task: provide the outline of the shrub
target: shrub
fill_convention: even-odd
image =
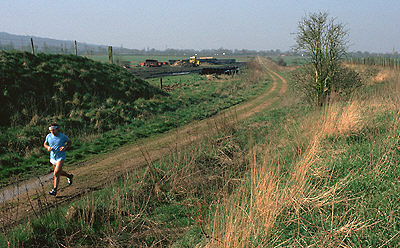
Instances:
[[[282,58],[278,58],[277,63],[278,65],[283,66],[287,66],[287,64]]]
[[[318,95],[317,89],[315,86],[315,81],[312,75],[313,69],[311,65],[305,65],[300,67],[292,73],[291,77],[292,79],[291,81],[295,90],[299,92],[302,96],[305,101],[311,104],[319,104],[317,95]],[[332,81],[332,88],[334,92],[340,96],[348,97],[353,91],[362,85],[362,81],[360,76],[357,72],[352,69],[347,67],[342,64],[339,64],[336,71],[335,75]]]

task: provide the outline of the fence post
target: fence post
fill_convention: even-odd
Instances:
[[[113,64],[113,59],[112,50],[112,46],[108,46],[109,59],[109,63],[112,64]]]
[[[75,55],[77,56],[78,55],[77,48],[77,43],[75,39],[74,43]]]
[[[160,89],[164,88],[163,87],[162,82],[162,77],[160,77]]]
[[[33,38],[30,38],[31,46],[32,53],[34,56],[35,52],[34,47]]]

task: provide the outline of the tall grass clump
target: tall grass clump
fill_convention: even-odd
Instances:
[[[262,149],[254,149],[258,154],[250,153],[251,169],[235,192],[215,204],[215,211],[210,213],[210,222],[208,226],[210,237],[201,244],[202,247],[290,247],[317,246],[340,247],[368,246],[377,247],[396,247],[400,240],[397,221],[398,209],[394,203],[399,190],[395,185],[400,174],[399,162],[400,158],[399,149],[400,135],[399,120],[400,116],[398,91],[399,83],[398,74],[394,73],[387,80],[379,91],[371,91],[370,87],[379,88],[381,83],[365,86],[348,100],[333,97],[323,108],[315,108],[300,121],[300,125],[287,127],[286,135],[294,139],[282,149],[279,142],[271,142]]]
[[[253,150],[250,155],[251,157],[251,169],[240,188],[230,197],[224,202],[217,205],[217,210],[214,217],[214,222],[210,224],[213,235],[205,247],[264,247],[268,245],[272,246],[277,244],[273,236],[276,223],[286,211],[298,215],[301,209],[307,202],[311,191],[308,184],[310,178],[309,174],[312,167],[315,163],[316,154],[318,150],[318,140],[315,136],[308,148],[303,153],[303,144],[295,149],[304,154],[300,156],[293,166],[285,165],[277,147],[272,146],[265,148],[266,152],[262,157]],[[285,170],[291,170],[290,176],[285,176]]]

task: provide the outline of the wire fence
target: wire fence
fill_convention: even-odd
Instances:
[[[348,62],[352,64],[380,66],[386,67],[398,70],[400,70],[400,59],[398,56],[397,58],[391,57],[354,57],[356,58],[352,58],[348,59]]]
[[[104,45],[91,45],[84,43],[73,41],[61,41],[49,39],[37,38],[37,39],[28,37],[20,38],[12,38],[0,37],[0,50],[15,50],[36,53],[61,54],[73,54],[85,56],[86,55],[104,55],[108,54],[108,46]],[[114,48],[113,52],[118,54],[123,52],[124,48]]]

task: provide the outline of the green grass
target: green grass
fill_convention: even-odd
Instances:
[[[38,219],[34,220],[28,225],[19,226],[6,236],[0,237],[0,245],[4,245],[6,241],[24,246],[46,245],[50,247],[56,247],[57,242],[64,245],[75,246],[102,246],[107,245],[106,237],[117,244],[133,246],[151,246],[157,244],[162,246],[181,247],[193,247],[205,238],[201,227],[208,218],[209,207],[225,192],[233,192],[238,183],[230,180],[241,178],[246,171],[247,164],[246,160],[248,143],[249,139],[246,135],[249,126],[262,120],[273,123],[274,127],[279,128],[279,124],[292,111],[287,108],[264,113],[238,126],[234,124],[220,128],[216,135],[206,137],[200,144],[178,150],[142,171],[126,176],[122,179],[112,182],[102,190],[91,193],[75,203],[55,210]],[[228,88],[223,82],[203,82],[198,85],[199,76],[184,76],[186,84],[193,84],[197,87],[208,84],[216,84],[209,91],[213,92],[219,88]],[[233,163],[221,158],[222,153],[232,159]],[[181,96],[184,90],[173,93]],[[192,86],[186,89],[193,92]],[[261,127],[258,131],[267,131]],[[170,80],[179,80],[175,77]]]
[[[174,86],[174,88],[168,91],[168,95],[161,95],[148,99],[139,98],[124,108],[119,101],[106,100],[107,106],[98,106],[98,110],[87,114],[100,119],[98,123],[109,123],[111,130],[95,128],[87,124],[83,132],[79,127],[83,125],[81,122],[75,123],[73,118],[62,117],[58,122],[63,127],[61,131],[68,135],[73,141],[73,148],[68,153],[67,161],[69,165],[78,163],[96,155],[108,152],[127,143],[133,143],[140,139],[162,133],[195,120],[201,120],[216,114],[220,111],[240,103],[264,91],[269,84],[269,80],[256,83],[247,83],[247,71],[243,75],[232,77],[224,77],[218,80],[209,80],[204,76],[195,74],[163,78],[166,86]],[[10,128],[0,136],[6,145],[11,139],[15,144],[12,152],[6,152],[0,155],[1,163],[1,175],[0,184],[4,184],[50,172],[52,168],[48,161],[48,154],[42,146],[43,141],[46,134],[46,122],[42,125]],[[117,123],[113,122],[113,115],[124,118],[127,122]],[[149,81],[157,87],[157,78]],[[134,114],[130,113],[129,108]]]
[[[41,54],[33,55],[29,53],[0,51],[0,64],[1,84],[0,113],[2,117],[0,121],[1,130],[0,137],[0,186],[8,182],[14,176],[22,178],[32,173],[43,172],[48,166],[44,159],[46,153],[41,149],[46,133],[47,125],[52,122],[57,121],[60,125],[68,128],[67,135],[73,138],[81,136],[99,135],[116,127],[130,123],[133,118],[147,110],[142,107],[147,100],[157,95],[167,97],[166,93],[138,78],[134,77],[128,72],[117,66],[104,64],[80,57],[69,55],[51,55]]]
[[[378,115],[371,124],[375,128],[363,130],[360,135],[349,137],[330,137],[324,140],[323,149],[330,151],[343,151],[333,157],[329,154],[322,156],[319,162],[331,173],[330,178],[311,178],[310,187],[316,187],[321,192],[344,181],[345,186],[340,189],[340,193],[336,195],[340,200],[333,205],[332,203],[319,208],[306,208],[298,214],[302,217],[299,221],[287,222],[287,217],[283,213],[276,228],[282,234],[277,243],[292,239],[293,236],[302,237],[300,244],[304,246],[315,244],[316,238],[321,244],[324,239],[321,235],[327,235],[326,241],[334,242],[335,238],[342,239],[344,244],[349,246],[378,247],[389,241],[388,246],[395,247],[400,240],[397,235],[400,230],[398,222],[400,209],[396,203],[399,199],[400,189],[398,182],[400,175],[400,169],[399,165],[400,155],[398,148],[399,139],[388,141],[387,137],[392,135],[389,129],[393,124],[393,114],[386,113],[383,121]],[[347,225],[349,229],[344,229],[342,234],[337,231]],[[355,231],[350,228],[356,229],[360,228],[363,231]],[[377,172],[375,166],[382,166]],[[351,233],[346,235],[347,230]]]
[[[398,110],[399,100],[390,85],[397,81],[386,81],[383,89],[371,91],[371,87],[381,88],[381,83],[362,87],[354,99],[334,103],[328,108],[306,108],[300,105],[291,105],[285,110],[284,108],[271,111],[265,116],[259,115],[248,122],[243,136],[249,133],[254,134],[250,148],[257,148],[257,144],[262,145],[257,154],[256,170],[276,171],[276,179],[270,187],[278,187],[272,196],[254,194],[247,186],[253,182],[258,186],[269,176],[257,178],[252,174],[247,175],[242,186],[237,193],[227,197],[216,204],[220,209],[213,220],[208,223],[208,227],[222,243],[211,241],[207,244],[211,246],[225,247],[234,243],[239,247],[258,247],[258,245],[272,247],[282,244],[289,246],[397,247],[400,241],[400,227],[398,223],[400,209],[396,203],[399,199],[400,155],[400,129],[398,125],[400,117]],[[363,127],[347,133],[340,133],[338,128],[351,128],[351,120]],[[233,237],[225,241],[226,234],[238,227],[239,238]],[[276,200],[278,205],[263,212],[256,207],[274,204]],[[261,216],[277,213],[276,221],[266,220]],[[249,225],[241,227],[236,225],[242,222],[251,221]],[[304,178],[294,176],[300,169],[304,174]],[[318,135],[320,128],[326,125],[328,129]],[[328,117],[336,114],[338,123]],[[311,146],[316,139],[318,145],[316,150]],[[306,160],[310,153],[315,160]],[[343,118],[347,121],[344,125],[339,121]],[[256,202],[266,201],[260,206]],[[232,215],[235,221],[228,221]],[[361,115],[360,119],[351,117]],[[240,215],[244,210],[247,215]],[[309,167],[304,167],[305,162]]]
[[[308,63],[307,58],[299,56],[279,56],[275,57],[271,57],[271,59],[275,62],[279,62],[277,61],[282,60],[289,66],[303,65]]]
[[[227,172],[226,167],[218,160],[218,150],[227,146],[222,143],[212,147],[206,140],[201,148],[196,149],[188,148],[177,152],[168,157],[156,162],[146,170],[129,175],[117,181],[111,182],[109,186],[99,191],[91,193],[75,203],[52,211],[38,219],[34,219],[28,224],[16,228],[6,236],[0,236],[0,246],[6,245],[6,241],[25,247],[41,245],[55,248],[59,244],[74,246],[102,246],[107,245],[106,239],[111,240],[117,244],[133,246],[149,246],[157,244],[164,246],[173,245],[177,240],[176,247],[192,247],[203,238],[200,227],[196,225],[196,208],[198,202],[212,201],[216,197],[207,194],[223,188],[224,180],[213,180],[212,177],[223,177]],[[237,171],[236,166],[228,170]],[[227,135],[219,133],[218,138]],[[213,140],[217,137],[209,137]]]
[[[285,246],[372,247],[397,247],[400,241],[400,208],[398,204],[400,192],[400,130],[399,125],[400,115],[398,111],[399,101],[395,91],[381,89],[377,92],[370,87],[382,88],[381,84],[361,87],[358,98],[332,103],[330,108],[311,107],[296,101],[283,105],[277,104],[274,108],[222,129],[215,135],[207,137],[199,144],[176,151],[169,156],[153,163],[143,171],[110,183],[109,187],[90,194],[70,206],[52,212],[40,219],[34,220],[37,232],[28,225],[22,225],[7,235],[0,237],[0,245],[6,245],[6,241],[27,246],[57,240],[63,245],[76,246],[107,246],[112,240],[113,244],[139,246],[194,247],[198,246],[223,247],[229,244],[223,238],[229,229],[226,222],[232,205],[241,207],[237,209],[246,218],[250,217],[248,226],[237,229],[237,235],[230,236],[231,240],[246,233],[251,233],[249,240],[239,240],[243,247],[273,247],[281,244]],[[251,182],[261,183],[251,176],[252,151],[256,152],[256,169],[266,168],[279,172],[277,183],[278,188],[277,195],[289,194],[290,198],[278,198],[284,205],[278,211],[276,222],[265,232],[265,226],[253,205],[247,204],[257,197],[248,192],[243,192]],[[350,124],[342,126],[337,122],[321,136],[316,136],[318,130],[332,121],[328,116],[336,113],[338,118],[354,111],[348,106],[359,101],[355,112],[361,115],[360,122],[361,128],[349,133],[337,131],[339,127],[348,128]],[[294,187],[293,176],[310,150],[310,145],[316,137],[318,141],[318,149],[312,153],[316,159],[306,171],[302,194],[290,194]],[[76,217],[71,219],[67,213],[72,207]],[[235,215],[235,223],[241,223],[240,215]],[[177,84],[177,78],[171,78],[170,84]],[[262,181],[267,175],[256,179]],[[383,82],[387,87],[391,82]],[[234,198],[239,194],[243,198]]]

